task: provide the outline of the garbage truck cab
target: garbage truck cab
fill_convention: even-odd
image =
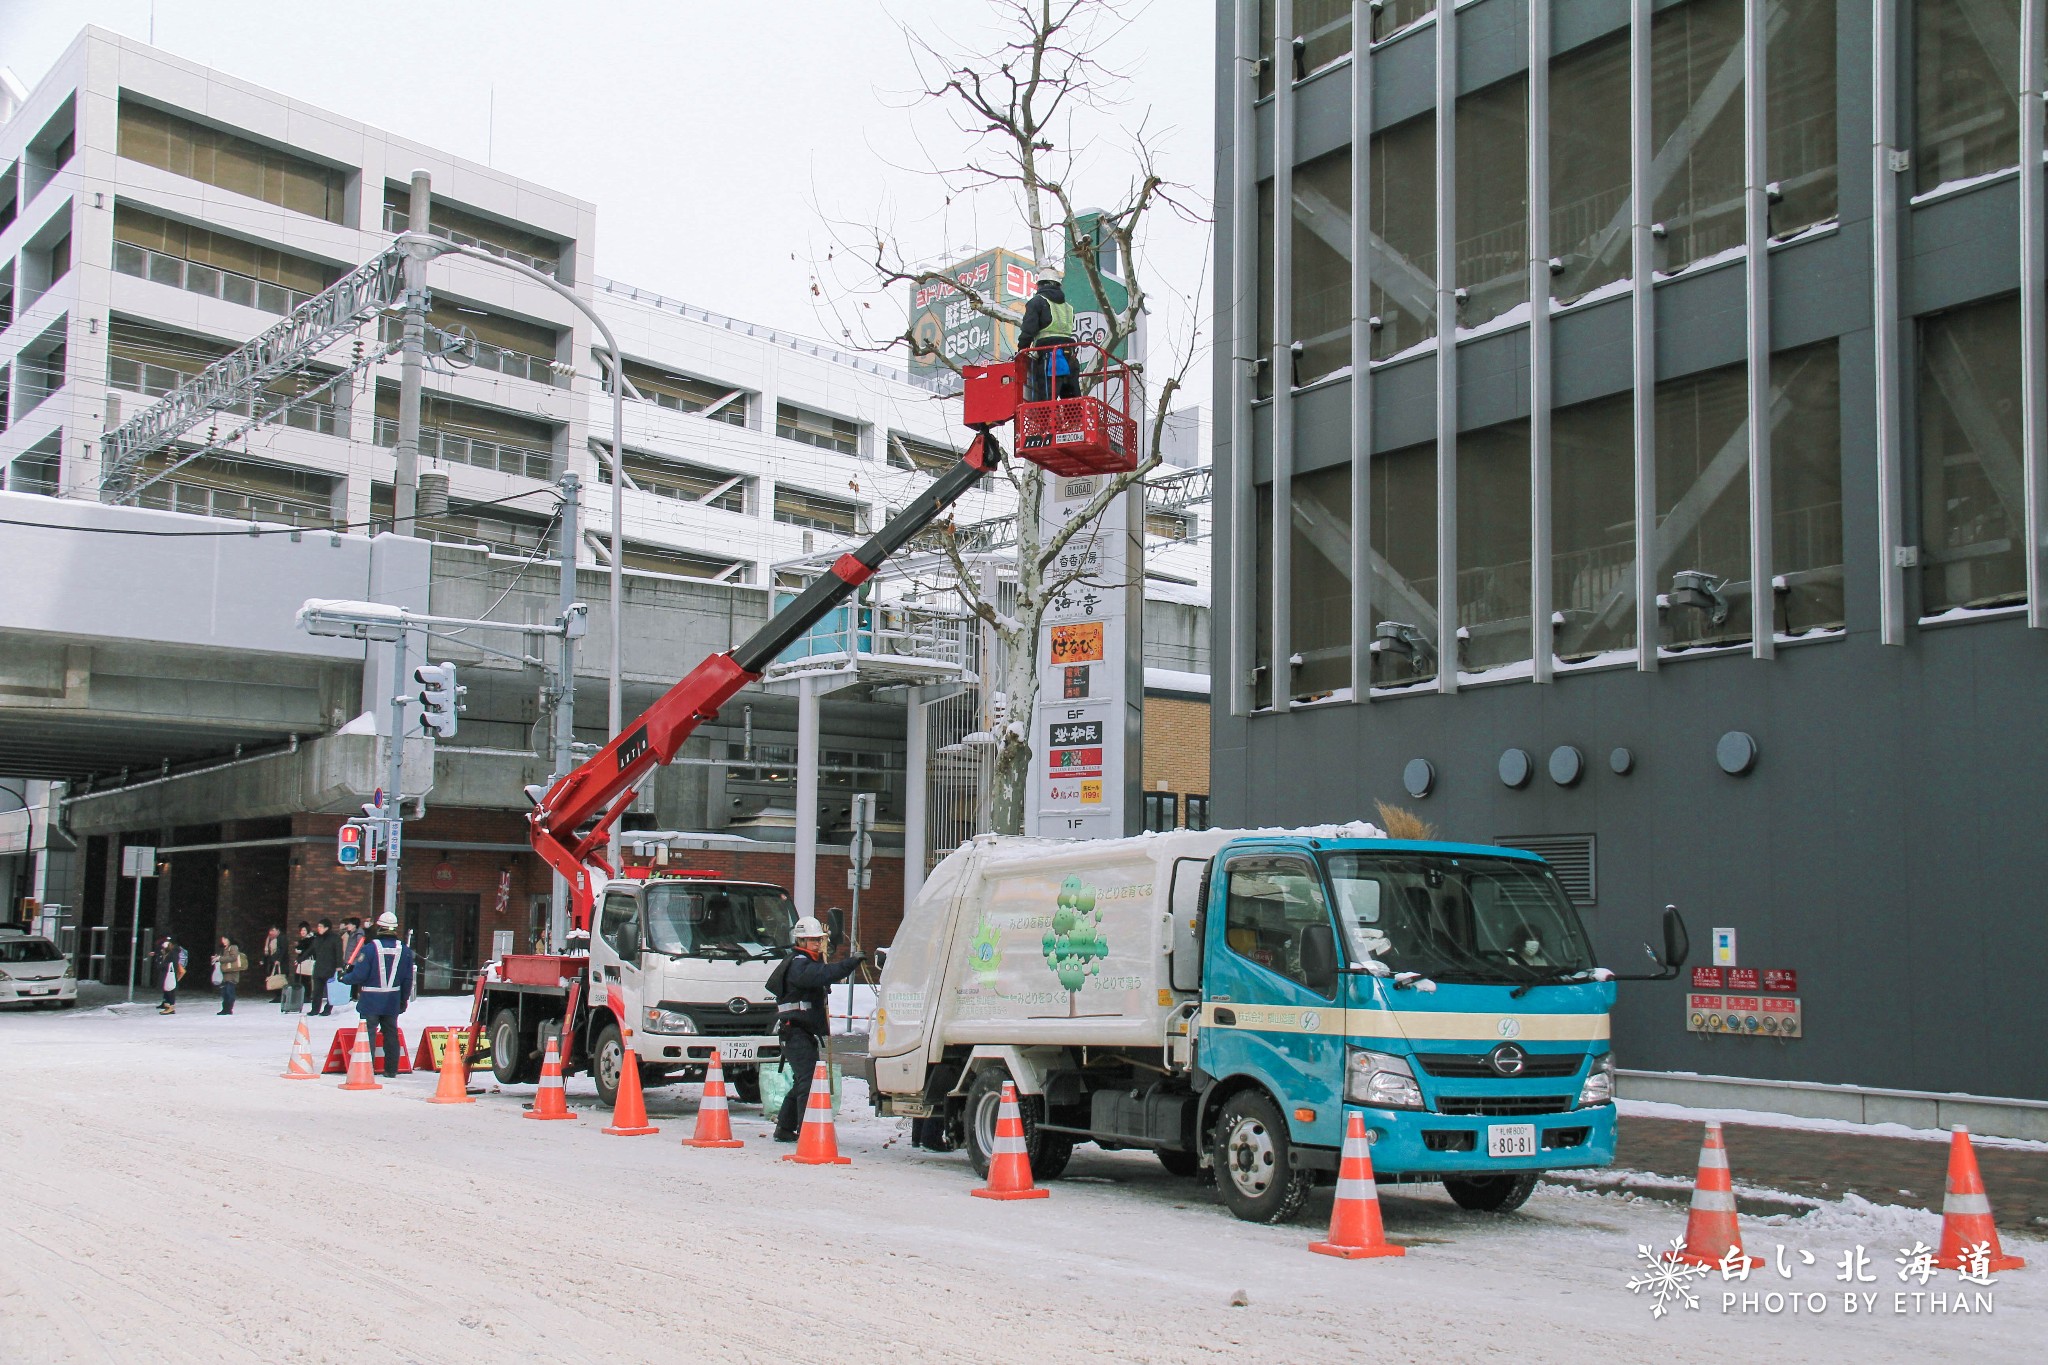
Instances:
[[[1333,1181],[1349,1113],[1362,1115],[1381,1181],[1438,1180],[1463,1207],[1504,1211],[1523,1203],[1541,1171],[1611,1164],[1616,1133],[1609,1019],[1617,978],[1598,964],[1576,912],[1544,860],[1510,848],[1381,838],[1369,825],[1300,831],[1188,832],[1082,844],[983,837],[947,858],[912,908],[886,962],[872,1049],[878,1108],[940,1121],[922,1131],[961,1142],[982,1170],[993,1145],[993,1101],[1005,1078],[1019,1087],[1035,1174],[1056,1175],[1075,1141],[1155,1150],[1171,1171],[1213,1174],[1225,1203],[1242,1219],[1277,1223],[1295,1215],[1313,1184]],[[1684,957],[1683,925],[1668,911],[1661,979]]]

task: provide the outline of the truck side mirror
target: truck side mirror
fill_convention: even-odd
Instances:
[[[828,911],[828,926],[833,942],[841,944],[846,943],[845,926],[845,911],[839,907],[830,907]]]
[[[1328,923],[1306,925],[1301,932],[1299,943],[1299,956],[1303,980],[1312,988],[1325,995],[1333,994],[1338,972],[1338,963],[1333,930]]]
[[[1666,905],[1663,914],[1663,927],[1664,949],[1662,965],[1674,971],[1683,966],[1689,954],[1689,937],[1684,921],[1674,905]]]

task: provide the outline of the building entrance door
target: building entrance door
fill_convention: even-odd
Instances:
[[[479,925],[479,897],[475,895],[407,896],[407,922],[412,926],[410,942],[416,956],[420,993],[468,992],[474,981]]]

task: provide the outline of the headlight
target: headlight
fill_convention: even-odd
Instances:
[[[1576,1101],[1576,1107],[1585,1108],[1608,1104],[1614,1100],[1615,1067],[1612,1051],[1593,1057],[1591,1068]]]
[[[1422,1094],[1408,1062],[1400,1056],[1353,1048],[1347,1050],[1345,1095],[1349,1102],[1381,1108],[1422,1109]]]
[[[7,981],[12,979],[9,974],[2,970],[0,970],[0,981]]]
[[[696,1034],[698,1030],[694,1022],[687,1014],[677,1011],[654,1007],[645,1009],[644,1030],[649,1033],[668,1034]]]

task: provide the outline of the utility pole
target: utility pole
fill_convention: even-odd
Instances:
[[[580,478],[574,471],[567,471],[559,480],[562,496],[559,525],[560,593],[561,625],[565,628],[560,642],[559,671],[552,721],[554,774],[551,781],[559,780],[574,768],[573,734],[576,632],[571,630],[577,605],[576,554],[579,534]],[[564,949],[567,934],[568,886],[559,872],[553,878],[550,912],[550,946],[555,952]],[[616,463],[612,474],[615,480],[621,477]]]
[[[403,814],[402,767],[408,677],[407,673],[408,639],[403,635],[389,646],[392,656],[390,743],[383,807],[385,884],[383,909],[396,921],[399,914],[401,844]]]
[[[399,428],[394,481],[394,532],[402,537],[415,535],[426,317],[425,258],[409,251],[404,265],[405,305],[399,411]],[[422,169],[411,173],[408,230],[421,235],[427,232],[431,207],[430,174]]]

